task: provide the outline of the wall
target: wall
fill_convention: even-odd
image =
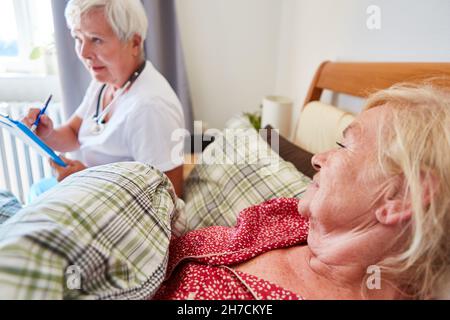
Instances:
[[[227,120],[237,113],[244,111],[257,111],[263,96],[273,93],[276,81],[279,44],[281,11],[283,0],[177,0],[177,11],[186,61],[188,76],[191,87],[195,119],[205,121],[210,128],[223,128]]]
[[[177,0],[178,15],[193,99],[195,118],[205,120],[211,127],[222,128],[228,118],[239,112],[256,110],[263,96],[269,94],[280,94],[293,98],[296,103],[295,114],[299,112],[313,76],[320,63],[325,60],[350,61],[450,61],[450,0],[411,1],[405,0],[203,0]],[[369,16],[366,11],[370,5],[377,5],[381,10],[381,30],[368,30],[366,23]],[[350,110],[357,111],[362,101],[339,97],[338,103],[348,106]],[[328,94],[325,100],[332,99]]]
[[[450,0],[411,1],[405,0],[319,0],[285,0],[282,12],[282,34],[284,39],[280,45],[280,53],[278,63],[279,68],[275,92],[292,97],[297,103],[296,112],[300,110],[314,74],[321,62],[326,60],[351,61],[450,61]],[[381,10],[381,30],[368,30],[366,23],[369,16],[366,11],[370,5],[377,5]],[[342,105],[350,105],[350,110],[356,110],[361,101],[343,98],[338,102]]]
[[[297,112],[303,101],[316,68],[323,60],[406,61],[450,61],[450,0],[411,1],[405,0],[207,0],[176,0],[182,41],[184,48],[196,119],[206,121],[210,127],[222,128],[227,120],[240,111],[257,111],[262,97],[269,94],[283,94],[295,99]],[[18,90],[8,90],[20,79],[0,79],[0,100],[17,100],[18,96],[27,94],[26,100],[43,100],[42,92],[54,92],[59,100],[59,90],[46,88],[38,89],[42,86],[57,87],[57,80],[30,79],[26,85],[15,86]],[[366,8],[373,4],[380,6],[382,21],[381,30],[368,30],[366,26],[367,15]],[[343,104],[353,104],[344,99]]]

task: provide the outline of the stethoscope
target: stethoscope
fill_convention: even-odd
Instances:
[[[104,131],[105,125],[105,118],[111,110],[115,103],[131,86],[139,77],[145,68],[147,62],[144,62],[131,76],[124,86],[115,92],[113,99],[105,108],[101,113],[100,111],[103,105],[104,97],[104,92],[108,84],[103,85],[100,91],[97,103],[96,113],[93,117],[94,124],[91,130],[92,134],[98,135]]]

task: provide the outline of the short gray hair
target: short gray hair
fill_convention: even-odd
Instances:
[[[73,31],[80,23],[81,17],[82,15],[90,10],[98,8],[104,8],[106,18],[115,33],[121,41],[128,41],[136,34],[142,37],[142,42],[145,40],[147,35],[148,21],[143,5],[140,0],[70,0],[67,5],[65,11],[65,15],[68,27]]]

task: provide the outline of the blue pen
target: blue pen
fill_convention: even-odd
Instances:
[[[35,132],[40,122],[40,119],[42,115],[44,115],[48,107],[53,96],[51,95],[50,95],[45,104],[44,108],[42,108],[36,120],[32,126],[31,129],[32,132]]]

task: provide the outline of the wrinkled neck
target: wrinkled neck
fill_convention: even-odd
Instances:
[[[305,264],[311,273],[324,287],[337,288],[347,296],[354,298],[365,298],[363,291],[367,293],[367,298],[388,299],[393,299],[399,296],[394,284],[385,280],[377,264],[391,253],[394,231],[383,225],[375,224],[360,230],[352,230],[331,232],[324,234],[312,224],[308,239],[308,251],[305,255]],[[367,282],[377,276],[381,277],[379,289],[376,281]],[[365,285],[367,290],[363,289]]]
[[[124,87],[132,76],[134,72],[140,68],[144,61],[145,60],[139,59],[135,59],[129,66],[127,69],[120,78],[117,78],[112,85],[113,92],[115,92]]]

